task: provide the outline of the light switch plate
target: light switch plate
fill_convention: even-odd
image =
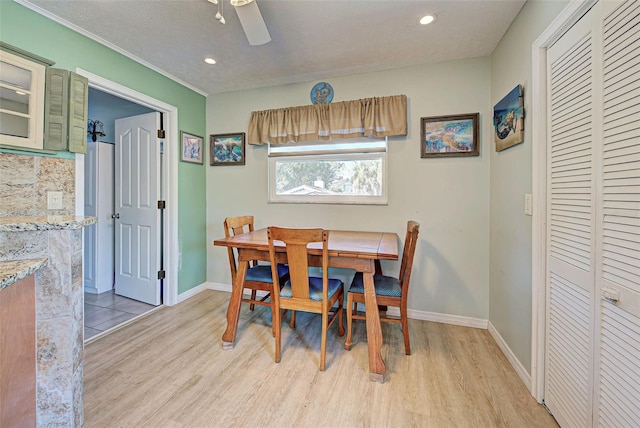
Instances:
[[[532,214],[532,194],[525,194],[525,215],[527,215],[531,216]]]
[[[63,209],[63,192],[57,191],[47,192],[47,209],[54,210],[59,210]]]

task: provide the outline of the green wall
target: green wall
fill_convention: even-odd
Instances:
[[[77,67],[174,106],[178,109],[178,129],[200,135],[205,135],[205,116],[206,101],[205,97],[142,65],[94,41],[12,1],[0,0],[0,40],[55,62],[55,67],[73,70]],[[182,163],[178,161],[178,200],[173,203],[179,203],[178,214],[178,245],[180,255],[178,281],[178,294],[205,282],[206,273],[205,178],[206,166]]]

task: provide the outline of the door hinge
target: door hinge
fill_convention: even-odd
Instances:
[[[165,270],[162,270],[158,271],[157,279],[165,279],[166,274]]]
[[[166,202],[163,200],[159,200],[158,203],[158,209],[165,209],[166,207]]]
[[[165,130],[160,129],[160,130],[157,131],[157,138],[165,138]]]

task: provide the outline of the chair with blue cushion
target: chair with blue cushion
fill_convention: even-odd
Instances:
[[[250,303],[250,310],[254,310],[255,305],[267,306],[271,307],[271,302],[267,301],[272,293],[273,280],[270,265],[266,264],[258,265],[256,261],[251,261],[246,274],[244,289],[251,289],[251,298],[246,298],[244,294],[241,302]],[[227,217],[224,221],[225,236],[228,237],[250,232],[254,230],[254,216],[239,216],[237,217]],[[231,272],[232,281],[235,283],[237,272],[237,260],[234,248],[228,247],[228,254]],[[277,265],[278,279],[277,283],[282,287],[289,274],[288,267],[285,265]],[[258,300],[257,291],[264,291],[268,293]]]
[[[378,305],[400,307],[400,319],[381,315],[380,321],[401,323],[402,327],[406,356],[411,354],[407,314],[407,302],[410,279],[414,255],[420,226],[416,221],[408,221],[407,230],[400,270],[398,278],[378,274],[374,274],[374,282],[376,298]],[[347,293],[347,338],[345,344],[345,349],[349,350],[351,345],[352,323],[353,319],[365,320],[365,315],[357,315],[357,303],[365,303],[363,273],[357,272]]]
[[[328,231],[319,228],[311,229],[294,229],[274,227],[268,227],[268,237],[270,260],[272,267],[272,275],[275,281],[279,272],[275,268],[278,255],[281,259],[285,250],[290,276],[279,293],[275,292],[272,298],[273,304],[273,317],[276,334],[275,361],[280,363],[281,355],[281,310],[301,311],[322,314],[321,351],[319,369],[325,370],[327,331],[337,318],[340,336],[344,336],[343,313],[344,285],[341,280],[328,278]],[[309,261],[311,257],[321,258],[322,272],[322,277],[309,277]],[[321,243],[322,255],[309,255],[308,250],[308,245]],[[336,310],[331,310],[335,303],[339,304]],[[284,243],[284,252],[280,243]],[[276,245],[273,241],[280,241]]]

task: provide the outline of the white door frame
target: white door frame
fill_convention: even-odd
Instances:
[[[544,400],[545,352],[546,285],[546,243],[547,231],[546,227],[547,199],[547,115],[547,48],[551,46],[595,4],[598,0],[572,0],[549,26],[532,44],[532,88],[530,92],[532,97],[532,140],[533,144],[532,165],[533,216],[532,223],[532,344],[531,367],[531,393],[540,404]]]
[[[163,285],[163,305],[172,306],[178,302],[177,290],[178,274],[178,203],[178,170],[177,166],[178,158],[178,111],[176,107],[84,70],[77,68],[75,72],[89,79],[89,86],[99,90],[144,106],[164,114],[163,124],[165,129],[164,150],[164,156],[162,156],[162,188],[167,208],[165,209],[163,242],[164,248],[164,268],[166,275]],[[76,154],[76,213],[84,216],[84,155]]]

